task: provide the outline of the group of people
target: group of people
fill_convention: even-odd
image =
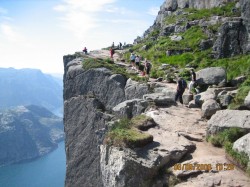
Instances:
[[[136,55],[133,53],[131,53],[130,57],[130,61],[133,69],[135,69],[139,72],[141,72],[144,77],[145,73],[148,77],[149,76],[151,68],[152,68],[152,65],[146,58],[143,62],[141,56],[137,55]]]
[[[183,92],[184,94],[186,87],[187,89],[187,82],[181,77],[180,77],[177,82],[177,89],[175,97],[175,103],[179,98],[180,103],[183,104],[183,98],[182,100]],[[196,74],[192,68],[191,71],[191,80],[188,86],[189,92],[191,92],[195,86],[196,82]]]

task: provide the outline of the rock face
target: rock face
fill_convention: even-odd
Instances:
[[[204,85],[213,85],[213,84],[217,85],[222,82],[226,82],[226,72],[224,68],[218,67],[209,67],[211,68],[206,68],[201,70],[197,72],[196,71],[197,79],[197,84]]]
[[[62,119],[56,116],[46,109],[45,108],[33,105],[28,106],[20,106],[16,108],[0,112],[0,143],[1,141],[0,148],[1,149],[0,156],[0,166],[23,161],[33,159],[46,154],[54,150],[57,146],[57,142],[62,141],[64,137],[63,126]]]
[[[236,110],[220,110],[222,111],[217,111],[211,118],[208,122],[207,132],[208,136],[210,134],[215,134],[227,128],[233,127],[237,127],[241,128],[248,129],[250,130],[250,111],[245,110],[240,111]]]
[[[114,106],[126,100],[125,95],[126,78],[120,75],[113,75],[110,70],[103,68],[84,70],[81,64],[81,59],[73,59],[72,61],[68,61],[65,57],[64,65],[65,69],[64,80],[64,98],[65,102],[64,109],[64,120],[66,141],[65,142],[66,150],[67,166],[65,186],[78,186],[99,187],[103,186],[100,170],[100,151],[99,146],[103,140],[106,126],[106,122],[110,120],[110,116],[102,112],[111,111]]]
[[[246,28],[246,26],[242,24],[242,20],[238,20],[240,21],[235,21],[227,22],[222,25],[219,30],[219,36],[214,44],[213,48],[216,53],[216,57],[218,58],[222,58],[234,56],[243,53],[243,50],[247,44],[248,40],[247,41],[248,36]]]
[[[130,79],[128,79],[126,84],[125,89],[126,100],[130,100],[135,98],[142,99],[144,95],[149,93],[149,90],[147,84],[145,84],[139,83]]]

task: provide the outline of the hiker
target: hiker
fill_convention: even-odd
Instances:
[[[190,82],[188,87],[190,94],[192,90],[195,86],[196,82],[196,72],[195,74],[194,69],[191,69],[191,82]]]
[[[132,54],[131,52],[130,59],[132,67],[132,70],[134,68],[135,64],[135,58],[136,58],[133,52]]]
[[[136,55],[135,62],[136,69],[139,70],[140,60],[140,59],[139,55]]]
[[[119,49],[122,49],[122,43],[120,41],[119,45]]]
[[[151,63],[147,60],[145,61],[145,65],[146,75],[148,75],[149,76],[152,64],[151,66]]]
[[[87,49],[88,48],[84,47],[83,51],[86,55],[87,53]]]
[[[114,48],[111,47],[110,50],[110,55],[112,59],[115,52]]]
[[[183,101],[182,96],[187,86],[187,85],[186,81],[182,78],[180,78],[177,82],[177,91],[175,97],[175,103],[179,98],[180,103],[183,104]]]
[[[114,42],[113,42],[111,47],[114,48],[115,47]]]

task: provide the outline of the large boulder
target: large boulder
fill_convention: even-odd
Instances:
[[[234,141],[233,148],[233,149],[239,152],[243,152],[247,154],[249,157],[250,159],[250,133],[247,134],[239,139],[235,142]]]
[[[244,110],[238,111],[240,110],[220,110],[215,113],[208,122],[207,133],[208,135],[213,134],[215,134],[225,129],[233,127],[237,127],[250,130],[250,111]]]
[[[210,99],[206,101],[202,104],[202,117],[206,118],[210,118],[212,115],[216,113],[216,111],[217,111],[221,109],[219,105],[215,100],[211,99]]]
[[[131,100],[127,100],[119,104],[113,108],[113,112],[118,116],[121,118],[131,118],[144,112],[145,110],[149,105],[150,104],[146,101],[141,99],[135,99]]]
[[[216,97],[215,93],[210,90],[205,91],[207,92],[203,92],[195,95],[194,98],[195,104],[199,106],[202,106],[203,103],[208,100],[213,99],[214,99],[215,101]]]
[[[250,90],[247,96],[244,101],[244,105],[250,109]]]
[[[125,90],[126,101],[127,100],[129,100],[137,98],[138,99],[142,99],[144,95],[149,93],[148,85],[144,83],[139,83],[135,81],[131,80],[133,79],[128,79],[126,83]]]
[[[217,85],[222,82],[226,82],[226,70],[224,68],[220,67],[210,67],[201,70],[197,72],[196,71],[197,79],[197,84],[202,85]]]

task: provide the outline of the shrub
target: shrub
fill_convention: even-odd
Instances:
[[[153,136],[149,134],[140,132],[139,130],[134,127],[133,126],[133,122],[132,124],[131,120],[125,119],[120,119],[119,121],[115,122],[115,123],[111,129],[111,130],[107,135],[105,139],[105,142],[108,144],[120,147],[129,147],[131,148],[140,147],[144,146],[153,141]]]

